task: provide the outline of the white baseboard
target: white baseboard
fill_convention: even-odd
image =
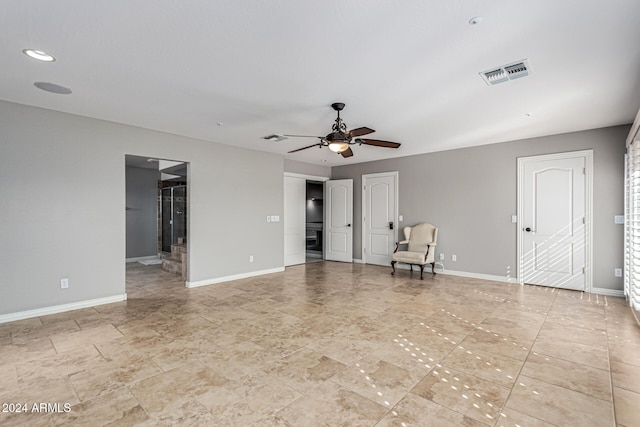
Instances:
[[[440,274],[472,278],[509,283],[518,283],[517,278],[513,277],[498,276],[476,273],[448,270],[444,269],[442,262],[436,262],[435,270],[436,274]],[[410,270],[411,266],[409,264],[397,263],[395,269]],[[431,274],[431,264],[426,264],[424,272]],[[420,272],[420,268],[414,265],[412,270]]]
[[[81,301],[73,303],[47,307],[19,312],[0,315],[0,323],[4,323],[9,322],[59,313],[86,308],[123,301],[127,300],[127,294],[120,295],[114,295],[114,296]]]
[[[160,259],[160,256],[158,255],[154,255],[152,256],[136,257],[130,258],[126,258],[126,263],[130,263],[142,261],[151,260]]]
[[[283,267],[278,267],[276,268],[256,271],[221,277],[215,278],[196,281],[186,281],[186,288],[192,288],[220,283],[263,275],[273,273],[282,272],[286,269]]]
[[[500,276],[477,273],[465,272],[449,270],[445,270],[439,271],[436,267],[436,273],[441,274],[472,278],[509,283],[518,283],[517,278],[513,277]]]
[[[354,258],[352,262],[354,263],[363,264],[364,264],[364,261],[361,259],[356,259]]]
[[[622,290],[615,290],[603,288],[592,288],[591,293],[601,295],[615,297],[619,297],[624,298],[624,291]]]
[[[515,277],[498,276],[475,273],[464,272],[448,270],[440,271],[439,272],[436,267],[436,273],[441,273],[441,274],[458,276],[488,280],[510,283],[519,284],[519,280]],[[603,288],[592,288],[590,293],[607,296],[616,297],[620,297],[624,298],[624,290],[615,290]]]

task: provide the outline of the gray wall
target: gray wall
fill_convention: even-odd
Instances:
[[[322,177],[331,177],[331,168],[328,166],[317,165],[288,159],[284,159],[284,171],[287,172]]]
[[[158,158],[177,159],[189,162],[189,282],[283,267],[283,222],[266,222],[266,215],[283,215],[283,160],[281,156],[197,140],[134,127],[0,101],[0,213],[0,266],[2,285],[1,314],[125,294],[125,154]],[[70,278],[70,288],[61,291],[59,282],[62,277]],[[254,255],[255,263],[249,263],[249,255]]]
[[[158,182],[160,178],[160,171],[152,169],[126,166],[126,259],[158,255]]]
[[[446,254],[445,267],[450,270],[497,276],[516,276],[516,224],[511,224],[511,216],[517,213],[517,157],[590,149],[594,150],[593,283],[594,288],[622,290],[623,280],[613,276],[614,268],[623,266],[623,226],[614,224],[614,215],[623,214],[624,196],[624,164],[625,142],[630,126],[613,127],[420,155],[332,168],[332,179],[352,178],[354,182],[354,257],[361,258],[361,178],[363,174],[392,171],[399,171],[399,214],[404,216],[403,226],[425,221],[433,223],[440,228],[437,252]],[[450,254],[457,254],[457,262],[451,262]]]

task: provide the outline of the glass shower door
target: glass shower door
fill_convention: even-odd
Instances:
[[[173,187],[173,206],[172,210],[173,218],[173,226],[172,243],[178,243],[178,238],[186,237],[186,219],[187,217],[186,212],[187,208],[186,191],[186,186],[181,186],[177,187]]]
[[[175,187],[162,188],[162,252],[171,252],[171,245],[177,243],[179,237],[186,237],[187,229],[186,225],[187,211],[187,207],[186,186],[175,186]]]

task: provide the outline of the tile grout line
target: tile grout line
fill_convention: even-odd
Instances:
[[[609,328],[608,304],[605,304],[604,310],[605,312],[605,326],[607,345],[607,360],[609,368],[609,376],[610,384],[611,398],[610,402],[612,407],[612,411],[614,420],[614,425],[618,425],[617,420],[617,415],[615,409],[615,398],[613,382],[613,377],[611,361],[611,352],[609,336]]]
[[[504,403],[500,409],[498,418],[494,424],[494,426],[497,426],[509,400],[512,394],[514,389],[518,383],[518,379],[521,375],[522,371],[528,360],[533,348],[544,325],[548,316],[549,312],[555,303],[558,297],[558,293],[557,290],[553,290],[555,296],[552,302],[549,307],[546,311],[545,316],[545,320],[542,322],[537,334],[536,335],[524,361],[518,372],[514,377],[515,380],[506,398]],[[541,419],[537,417],[531,417],[541,421],[546,423],[546,421]]]

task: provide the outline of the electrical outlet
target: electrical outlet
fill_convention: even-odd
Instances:
[[[451,257],[451,261],[455,262],[456,260],[457,262],[457,257],[456,255],[452,255]]]
[[[60,279],[60,288],[63,289],[67,289],[69,286],[69,279],[67,278],[64,278]]]
[[[278,222],[280,221],[280,217],[277,215],[273,215],[275,216],[271,216],[271,222]]]
[[[445,257],[445,254],[444,253],[440,253],[439,256],[440,261],[444,261]]]
[[[249,257],[249,262],[252,263],[254,262],[254,257],[255,256],[251,255]]]
[[[623,275],[623,269],[621,268],[615,268],[614,271],[614,276],[617,277],[622,277]]]
[[[267,216],[267,222],[271,222],[271,216]]]

